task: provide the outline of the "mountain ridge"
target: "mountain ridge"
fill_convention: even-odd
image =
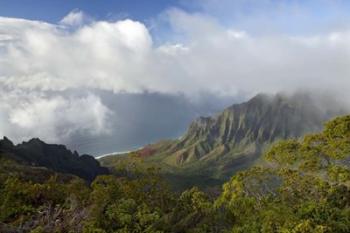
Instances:
[[[16,145],[5,136],[0,142],[0,157],[12,160],[20,164],[27,165],[34,167],[44,167],[57,172],[66,173],[78,176],[88,181],[92,181],[97,175],[108,174],[109,172],[107,168],[102,167],[96,159],[88,154],[80,155],[75,151],[73,152],[67,149],[65,145],[51,144],[47,144],[39,139],[38,138],[34,138]]]
[[[213,177],[219,179],[230,176],[235,172],[241,169],[246,168],[257,161],[263,150],[274,142],[279,140],[299,137],[305,134],[320,131],[324,122],[337,115],[341,115],[343,111],[334,106],[329,106],[329,110],[325,111],[317,102],[318,98],[306,93],[300,93],[289,95],[279,93],[275,95],[259,94],[247,101],[239,104],[234,104],[211,117],[199,117],[190,124],[186,133],[179,139],[164,141],[146,146],[142,149],[135,152],[146,164],[162,167],[167,172],[184,174],[188,176],[196,175]],[[106,157],[101,159],[102,163],[107,166],[111,166],[119,160],[128,159],[128,155],[115,158],[117,161],[113,161],[113,156]]]

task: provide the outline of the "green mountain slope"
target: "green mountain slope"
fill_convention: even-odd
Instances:
[[[309,94],[302,94],[290,96],[279,94],[274,96],[259,94],[247,102],[232,105],[220,113],[212,117],[201,117],[193,121],[184,136],[179,139],[170,141],[164,141],[148,146],[136,152],[137,156],[143,159],[143,164],[162,167],[165,173],[178,174],[194,177],[209,177],[220,180],[231,175],[238,170],[248,167],[255,163],[264,149],[273,142],[277,140],[298,137],[310,132],[319,131],[322,127],[322,123],[341,112],[337,110],[323,111]],[[111,156],[101,160],[105,166],[114,166],[122,160],[128,160],[131,156]]]

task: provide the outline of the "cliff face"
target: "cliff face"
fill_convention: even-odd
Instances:
[[[105,168],[100,166],[99,162],[89,155],[85,155],[79,156],[78,152],[72,152],[63,145],[47,144],[38,139],[31,139],[30,141],[15,145],[8,139],[4,136],[4,140],[0,140],[0,155],[8,159],[12,159],[19,163],[36,167],[45,167],[54,171],[64,173],[73,174],[91,182],[97,175],[103,174],[107,174],[108,170]]]
[[[160,165],[172,171],[180,171],[186,174],[206,175],[218,177],[230,175],[239,169],[248,167],[258,159],[264,148],[277,140],[289,138],[299,137],[307,133],[318,131],[322,129],[322,123],[334,116],[341,114],[340,110],[334,110],[324,111],[325,107],[318,106],[314,98],[307,94],[301,94],[292,96],[288,96],[280,94],[274,96],[259,94],[248,101],[240,104],[235,104],[229,107],[222,112],[212,117],[200,117],[192,122],[184,136],[177,140],[162,142],[145,147],[153,152],[143,159],[153,165]],[[138,152],[142,154],[142,150]]]
[[[259,95],[245,103],[232,105],[216,116],[212,117],[201,117],[195,120],[190,126],[187,132],[168,152],[177,153],[177,163],[182,164],[204,159],[208,159],[208,155],[219,157],[231,152],[237,151],[253,153],[259,151],[261,147],[276,140],[294,137],[298,137],[308,132],[319,131],[322,127],[322,123],[333,114],[321,114],[317,106],[312,103],[308,96],[298,96],[288,97],[281,95],[271,96],[263,95]]]

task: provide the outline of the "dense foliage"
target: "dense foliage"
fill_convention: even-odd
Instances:
[[[135,232],[180,232],[260,232],[303,233],[350,232],[350,116],[343,116],[326,123],[323,133],[308,135],[301,140],[287,140],[281,141],[272,146],[265,155],[266,163],[262,166],[254,167],[236,174],[223,186],[222,193],[216,197],[211,196],[194,187],[181,193],[172,192],[167,185],[160,177],[158,169],[147,169],[147,172],[141,171],[133,164],[126,165],[119,176],[113,175],[99,176],[89,185],[77,178],[63,179],[54,176],[43,181],[29,181],[14,173],[0,176],[0,232],[7,232]]]

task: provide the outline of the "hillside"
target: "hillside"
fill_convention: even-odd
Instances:
[[[12,161],[10,164],[22,165],[24,169],[29,166],[34,168],[30,170],[33,171],[40,169],[39,167],[45,168],[57,172],[75,175],[91,182],[97,175],[104,174],[108,174],[107,168],[101,167],[98,161],[89,155],[80,155],[76,152],[72,152],[63,145],[47,144],[38,139],[32,139],[17,145],[14,145],[8,138],[4,137],[0,142],[0,158]]]
[[[191,176],[191,180],[202,180],[206,177],[216,180],[220,180],[231,175],[237,171],[250,166],[256,162],[264,149],[273,142],[278,140],[298,137],[310,132],[315,132],[321,130],[323,122],[342,112],[334,106],[328,106],[328,110],[324,110],[310,95],[303,93],[291,96],[280,94],[273,96],[260,94],[246,102],[239,104],[235,104],[227,108],[222,112],[212,117],[200,117],[191,123],[186,133],[180,139],[161,142],[147,146],[141,150],[135,152],[141,158],[144,164],[162,167],[164,172],[171,174]],[[103,165],[114,167],[123,160],[128,160],[131,156],[112,156],[101,159]]]
[[[323,131],[315,134],[307,134],[303,138],[283,140],[273,145],[262,157],[266,163],[236,173],[223,186],[218,195],[213,196],[194,187],[181,192],[172,192],[169,187],[159,175],[157,169],[149,169],[144,173],[138,173],[135,164],[128,163],[124,169],[128,170],[133,167],[135,172],[126,176],[106,175],[97,177],[91,184],[75,177],[69,177],[45,174],[46,179],[40,181],[12,176],[12,172],[2,173],[1,169],[10,164],[2,159],[0,165],[0,232],[9,233],[34,232],[75,232],[79,233],[94,232],[124,232],[147,233],[152,232],[175,233],[192,233],[196,232],[211,233],[225,233],[229,232],[246,233],[264,232],[323,233],[333,232],[346,233],[350,232],[350,115],[336,118],[326,123]],[[35,168],[38,175],[42,175],[45,169]],[[26,169],[34,169],[28,165],[20,165]],[[143,156],[149,155],[144,151]]]

